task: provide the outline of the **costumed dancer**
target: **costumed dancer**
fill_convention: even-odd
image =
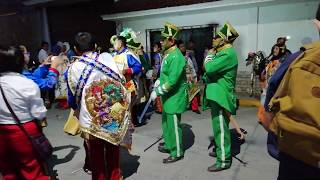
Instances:
[[[106,53],[99,54],[95,52],[95,43],[91,34],[84,32],[79,32],[75,38],[75,45],[77,54],[82,54],[68,69],[65,75],[67,80],[68,90],[68,104],[74,109],[76,117],[79,119],[80,129],[88,145],[89,158],[91,167],[93,180],[117,180],[122,179],[120,171],[119,145],[127,132],[129,124],[129,113],[130,95],[123,85],[125,82],[125,78],[119,70],[115,62],[110,54]]]
[[[62,109],[68,109],[69,107],[67,101],[67,84],[65,80],[64,76],[59,76],[58,81],[55,88],[55,98],[58,102],[58,107]],[[64,56],[66,57],[64,63],[57,67],[57,71],[58,70],[60,74],[64,74],[70,64],[70,60],[67,55],[68,50],[70,50],[70,45],[68,44],[64,44],[62,50],[62,51],[59,56]]]
[[[57,83],[55,91],[56,100],[58,101],[58,107],[62,109],[68,109],[69,107],[67,101],[67,85],[65,80],[63,76],[60,76]],[[72,61],[74,56],[76,56],[76,55],[72,49],[71,50],[70,45],[68,42],[64,42],[63,45],[60,55],[61,56],[66,56],[67,58],[64,64],[60,65],[58,68],[59,73],[62,74],[66,71],[68,66],[69,66]]]
[[[126,28],[121,32],[119,36],[112,36],[110,41],[112,45],[113,44],[115,52],[113,55],[113,58],[116,64],[118,69],[126,78],[126,87],[129,92],[131,92],[132,98],[130,108],[131,116],[131,120],[133,124],[137,125],[137,114],[136,110],[135,105],[140,102],[141,95],[141,90],[139,86],[141,84],[139,79],[142,71],[142,67],[141,62],[139,58],[133,51],[141,47],[141,43],[136,41],[136,36],[134,32],[130,29]]]
[[[225,111],[231,114],[235,114],[236,108],[236,101],[235,88],[238,64],[236,52],[232,45],[235,39],[239,36],[235,29],[228,23],[226,23],[217,34],[217,36],[213,38],[213,47],[216,51],[216,55],[209,52],[205,59],[204,66],[205,73],[203,78],[206,85],[203,103],[203,109],[211,108],[212,123],[216,148],[215,148],[217,156],[216,163],[208,168],[208,171],[215,172],[230,168],[232,162],[231,149],[231,140],[229,126],[229,118]]]
[[[165,55],[163,60],[159,79],[160,83],[158,87],[151,93],[151,99],[155,100],[157,96],[161,97],[163,107],[162,118],[162,128],[164,140],[164,144],[159,144],[158,151],[165,153],[170,153],[169,157],[163,160],[163,163],[172,163],[184,158],[184,152],[182,140],[182,130],[180,122],[181,120],[181,114],[186,110],[188,103],[188,85],[186,77],[186,73],[185,69],[186,65],[186,61],[184,57],[179,49],[176,45],[176,39],[178,35],[180,30],[174,25],[166,22],[164,29],[161,33],[162,38],[161,45]]]
[[[177,45],[184,56],[187,62],[186,69],[187,82],[189,83],[189,102],[191,102],[191,110],[196,113],[199,114],[201,114],[198,108],[198,99],[197,95],[199,94],[200,90],[199,86],[197,84],[197,74],[195,68],[195,66],[192,60],[190,55],[186,50],[185,44],[184,44],[182,40],[178,41]]]

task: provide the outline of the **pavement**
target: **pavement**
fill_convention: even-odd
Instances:
[[[182,115],[184,148],[186,149],[184,159],[175,163],[166,165],[161,161],[169,155],[157,152],[157,144],[145,152],[143,151],[161,136],[161,115],[157,114],[153,114],[146,125],[136,128],[133,137],[133,148],[131,152],[121,148],[121,167],[124,179],[129,180],[227,180],[272,180],[277,178],[278,170],[278,162],[269,156],[266,149],[266,132],[257,122],[256,116],[257,108],[239,108],[236,118],[241,127],[247,130],[248,134],[246,138],[246,143],[241,146],[241,152],[237,157],[246,162],[246,166],[242,164],[237,160],[233,158],[233,163],[231,168],[222,172],[214,173],[207,172],[207,167],[211,165],[215,162],[214,158],[208,156],[208,151],[209,140],[213,133],[210,121],[210,112],[206,111],[199,115],[189,111]],[[50,162],[56,174],[60,180],[86,180],[91,178],[82,169],[85,155],[83,146],[82,145],[83,141],[80,137],[67,135],[63,131],[63,127],[69,113],[69,110],[50,109],[48,113],[48,126],[44,132],[55,147],[54,155]]]

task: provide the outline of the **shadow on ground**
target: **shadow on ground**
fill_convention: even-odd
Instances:
[[[182,136],[183,136],[182,138],[183,142],[184,150],[187,150],[193,146],[195,140],[195,136],[192,130],[192,126],[188,124],[184,123],[181,124],[182,128]]]
[[[131,176],[136,173],[137,173],[138,167],[140,166],[140,162],[138,161],[140,158],[140,156],[135,155],[131,155],[128,150],[124,148],[120,148],[120,159],[122,174],[124,178],[127,178]]]
[[[72,160],[74,157],[77,151],[80,150],[80,147],[72,145],[66,145],[62,146],[54,147],[53,151],[54,151],[53,155],[52,155],[48,161],[49,171],[49,175],[52,177],[58,177],[58,175],[57,170],[54,170],[54,167],[57,165],[66,163]],[[57,155],[56,156],[55,152],[62,150],[66,150],[64,149],[71,149],[69,153],[64,157],[59,159]]]

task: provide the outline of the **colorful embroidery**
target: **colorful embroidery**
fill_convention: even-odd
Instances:
[[[93,81],[91,85],[86,89],[85,103],[89,113],[92,117],[91,131],[99,132],[99,136],[103,137],[109,142],[116,144],[120,143],[128,127],[128,109],[130,101],[129,95],[125,88],[121,83],[110,78],[101,80],[97,81]],[[93,133],[94,135],[98,133]]]

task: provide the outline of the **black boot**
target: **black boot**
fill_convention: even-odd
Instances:
[[[231,168],[229,167],[218,167],[215,165],[213,165],[207,168],[209,169],[206,169],[210,172],[217,172]]]
[[[198,110],[193,110],[193,112],[197,114],[201,114],[202,113]]]
[[[163,163],[166,164],[173,163],[183,159],[184,157],[185,156],[175,157],[169,156],[168,158],[164,159],[163,158]]]
[[[217,157],[217,155],[215,151],[213,151],[209,153],[209,156],[213,157]]]
[[[209,156],[213,157],[217,157],[215,146],[214,146],[212,150],[213,151],[209,153]]]
[[[170,153],[170,151],[163,146],[158,146],[158,151],[162,153]]]

